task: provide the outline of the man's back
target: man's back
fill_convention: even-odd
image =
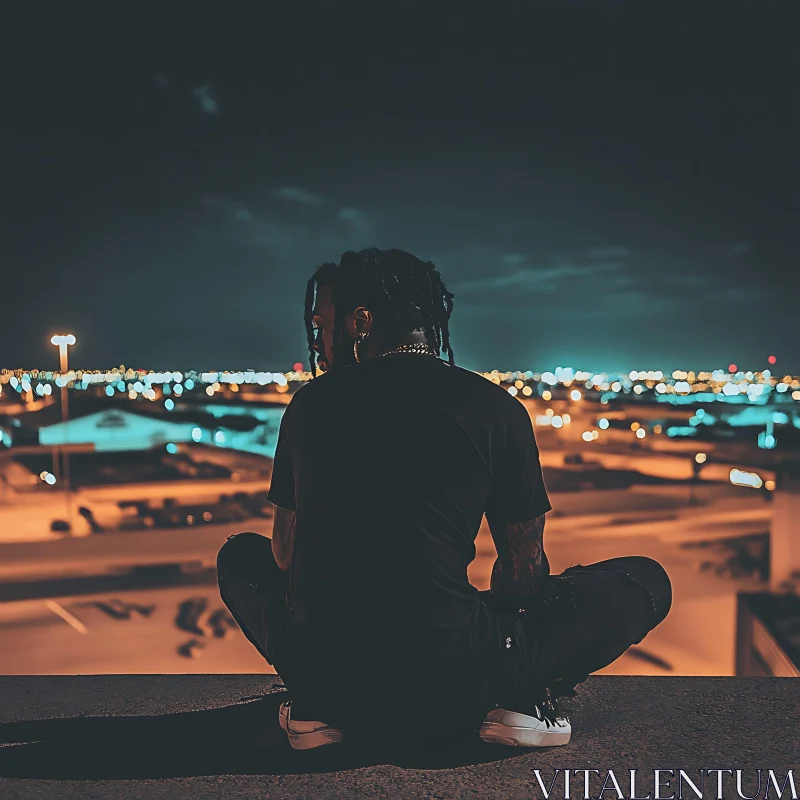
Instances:
[[[450,735],[458,728],[478,730],[484,740],[529,746],[565,744],[571,735],[567,721],[558,719],[551,700],[566,694],[590,672],[609,663],[664,618],[672,591],[664,569],[648,559],[613,559],[551,576],[543,541],[548,502],[530,417],[522,403],[484,378],[456,367],[449,330],[454,298],[435,266],[403,251],[371,248],[320,266],[306,284],[304,316],[312,372],[324,373],[295,394],[283,417],[269,498],[276,506],[272,540],[254,533],[229,538],[218,556],[220,594],[244,633],[283,678],[291,698],[282,706],[281,719],[293,748],[307,749],[362,735],[381,744],[397,732]],[[475,556],[475,540],[484,512],[497,550],[489,592],[478,592],[469,582],[466,569]],[[609,637],[607,621],[619,622],[619,635]]]
[[[374,360],[327,373],[299,390],[288,407],[282,425],[269,499],[279,506],[296,509],[296,526],[289,598],[290,625],[301,642],[326,643],[347,666],[369,662],[398,664],[420,652],[461,649],[481,651],[488,633],[487,612],[467,577],[467,566],[475,557],[474,543],[484,512],[491,507],[532,518],[549,510],[529,416],[522,405],[501,388],[475,374],[430,357],[410,356]]]

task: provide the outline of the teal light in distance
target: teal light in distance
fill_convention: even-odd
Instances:
[[[166,449],[169,454],[175,454],[178,452],[178,448],[176,444],[172,443],[169,443],[166,445]]]
[[[598,422],[598,427],[603,430],[605,430],[609,428],[609,423],[608,419],[604,418],[601,418]]]
[[[191,378],[186,380],[184,384],[185,388],[189,391],[193,389],[195,384],[194,383],[194,382]]]
[[[775,448],[776,442],[775,435],[764,432],[761,432],[758,437],[758,444],[759,448],[766,449],[771,449]]]
[[[114,387],[110,385],[109,385],[105,387],[105,392],[108,397],[113,396],[114,392]]]
[[[164,404],[166,409],[169,411],[173,410],[175,405],[174,401],[171,399],[167,399]]]
[[[669,437],[684,436],[692,436],[696,434],[696,427],[680,426],[672,426],[667,429],[667,434]]]

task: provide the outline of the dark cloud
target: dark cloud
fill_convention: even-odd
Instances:
[[[631,250],[627,247],[623,245],[613,245],[609,246],[595,246],[587,248],[586,255],[589,258],[603,260],[603,259],[614,258],[620,259],[625,258],[631,255]]]
[[[596,280],[602,273],[619,269],[619,265],[613,264],[600,265],[590,264],[561,263],[556,265],[539,267],[529,266],[516,269],[512,272],[456,283],[454,289],[462,292],[480,292],[480,293],[512,290],[516,292],[532,293],[557,291],[570,285],[578,277]],[[507,263],[508,255],[500,257],[502,262]]]
[[[201,86],[196,87],[192,90],[192,94],[198,103],[201,110],[205,113],[211,115],[215,115],[219,113],[219,104],[214,91],[211,85],[206,84]]]
[[[364,249],[377,240],[378,236],[378,216],[375,212],[369,213],[358,208],[350,207],[342,207],[337,213],[336,218],[346,226],[353,243],[350,249]]]
[[[52,11],[46,22],[20,5],[8,52],[6,198],[0,257],[8,275],[3,306],[0,366],[40,366],[54,358],[47,336],[55,327],[73,330],[80,339],[74,356],[89,367],[126,362],[158,368],[204,366],[281,368],[305,356],[301,311],[305,281],[319,264],[361,247],[397,247],[434,262],[457,297],[452,330],[459,362],[477,369],[513,365],[542,369],[565,363],[597,369],[757,364],[773,349],[783,365],[796,358],[793,299],[798,283],[796,90],[786,76],[800,73],[791,20],[766,3],[754,10],[730,3],[710,13],[698,7],[668,18],[647,4],[598,2],[496,4],[488,11],[463,7],[458,16],[434,3],[397,9],[386,3],[369,15],[345,3],[315,9],[290,6],[281,15],[255,5],[249,17],[226,11],[183,13],[159,6],[157,25],[147,13]]]
[[[276,197],[306,205],[317,206],[322,205],[326,200],[321,196],[301,187],[296,187],[288,186],[277,189],[274,193]]]

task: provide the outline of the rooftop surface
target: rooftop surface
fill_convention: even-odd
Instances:
[[[612,769],[628,798],[630,769],[638,769],[635,795],[643,798],[654,789],[653,769],[683,770],[699,786],[700,769],[743,769],[744,795],[755,795],[758,768],[774,770],[780,784],[791,768],[800,791],[800,681],[778,678],[592,677],[580,687],[573,718],[573,741],[566,747],[547,750],[516,750],[469,740],[453,741],[446,750],[398,749],[391,752],[355,752],[342,745],[305,753],[292,751],[277,724],[277,709],[284,695],[273,675],[122,676],[0,677],[0,798],[21,798],[187,798],[462,798],[544,798],[533,770],[538,769],[548,785],[556,769],[561,769],[550,798],[565,798],[563,770],[600,769],[591,778],[591,795],[596,797]],[[737,798],[735,778],[723,776],[723,798]],[[583,775],[571,777],[571,798],[583,798]],[[706,776],[703,797],[715,798],[717,775]],[[660,797],[669,798],[676,785],[662,790]],[[697,797],[684,782],[683,797]],[[609,787],[603,797],[620,796]]]

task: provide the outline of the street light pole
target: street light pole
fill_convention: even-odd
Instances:
[[[76,337],[70,333],[66,335],[53,335],[50,342],[59,347],[59,366],[61,377],[61,413],[62,423],[66,423],[68,419],[68,399],[67,378],[69,370],[68,365],[68,346],[76,344]],[[68,453],[66,449],[62,449],[63,461],[63,471],[62,475],[66,493],[68,522],[72,531],[72,515]]]
[[[69,334],[67,335],[55,335],[51,337],[51,343],[58,346],[59,350],[60,372],[63,378],[68,374],[68,346],[76,344],[76,339],[74,335]],[[66,388],[66,382],[63,382],[61,390],[62,422],[68,420],[68,404]]]

